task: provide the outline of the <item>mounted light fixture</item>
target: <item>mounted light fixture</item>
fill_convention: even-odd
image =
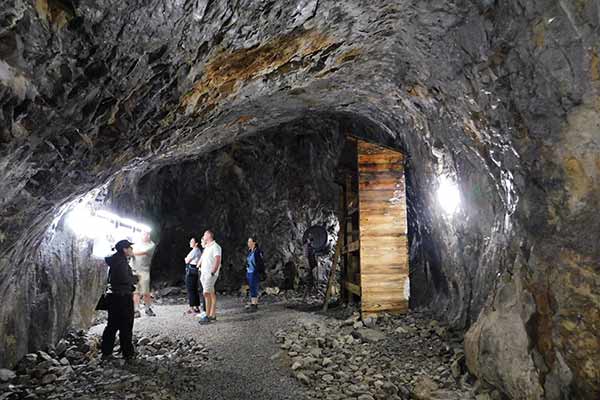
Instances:
[[[102,219],[107,220],[113,223],[118,227],[123,227],[131,229],[134,233],[137,232],[151,232],[151,228],[147,225],[140,223],[128,218],[122,218],[117,215],[104,210],[99,210],[96,214],[96,216]]]
[[[65,220],[66,224],[77,236],[93,240],[93,255],[97,257],[103,257],[110,254],[112,246],[119,240],[123,239],[134,240],[142,233],[147,232],[151,232],[151,228],[147,225],[128,218],[123,218],[115,214],[105,210],[101,210],[94,212],[90,204],[82,202],[74,207],[67,215]]]
[[[447,214],[452,215],[459,209],[461,201],[460,196],[460,192],[457,184],[450,177],[444,176],[439,176],[439,185],[437,191],[437,196],[439,204],[443,211]]]
[[[80,236],[91,238],[104,235],[110,231],[118,232],[125,234],[134,235],[141,232],[151,232],[151,228],[147,225],[140,223],[128,218],[124,218],[110,212],[104,210],[100,210],[94,213],[88,205],[80,203],[69,212],[66,218],[66,223],[74,232]]]

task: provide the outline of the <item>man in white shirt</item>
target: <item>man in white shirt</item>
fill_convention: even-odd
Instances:
[[[138,281],[134,295],[134,302],[137,315],[139,315],[138,304],[139,306],[140,295],[143,296],[146,316],[155,316],[155,314],[151,308],[152,297],[150,291],[150,267],[155,248],[155,244],[151,239],[149,232],[143,232],[141,243],[135,244],[133,247],[133,254],[135,258],[133,264],[134,273],[138,275]]]
[[[218,275],[222,259],[222,249],[214,239],[213,231],[207,230],[204,234],[203,238],[205,243],[205,247],[200,259],[201,269],[201,274],[200,278],[203,289],[203,292],[206,304],[206,316],[199,321],[203,324],[216,320],[216,302],[215,283],[218,278]]]

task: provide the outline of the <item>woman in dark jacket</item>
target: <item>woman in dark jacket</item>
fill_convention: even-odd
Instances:
[[[199,306],[202,305],[202,309],[206,311],[205,303],[202,294],[202,289],[198,286],[200,285],[199,270],[199,264],[202,253],[201,243],[198,242],[195,237],[191,237],[189,244],[191,249],[192,249],[184,259],[186,266],[185,281],[188,297],[189,308],[186,314],[200,313],[200,309]]]
[[[135,288],[134,283],[134,276],[127,259],[133,255],[132,243],[127,240],[121,240],[114,247],[115,252],[112,256],[104,258],[109,267],[108,290],[108,323],[103,333],[101,347],[103,359],[107,359],[112,356],[117,330],[119,333],[120,345],[123,356],[127,361],[134,357],[134,350],[132,342],[132,333],[134,321],[134,310],[133,293]]]
[[[260,274],[264,272],[264,264],[262,251],[259,249],[258,244],[253,238],[248,238],[248,249],[246,269],[246,274],[247,280],[250,290],[251,303],[247,309],[248,312],[256,312],[258,309],[258,299],[260,279]]]

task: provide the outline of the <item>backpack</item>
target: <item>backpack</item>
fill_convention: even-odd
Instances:
[[[255,261],[257,269],[258,274],[264,274],[266,269],[264,263],[262,250],[258,249],[258,250],[255,255]]]

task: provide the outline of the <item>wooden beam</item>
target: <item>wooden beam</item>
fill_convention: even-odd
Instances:
[[[358,296],[361,296],[361,291],[360,286],[351,282],[345,280],[344,285],[348,291]]]
[[[404,156],[400,153],[387,152],[389,153],[375,154],[363,154],[359,155],[359,160],[358,158],[359,163],[364,164],[395,164],[400,163],[404,161]]]
[[[344,254],[355,252],[360,250],[360,242],[361,241],[357,240],[349,243],[348,244],[344,250]]]
[[[338,238],[336,244],[336,248],[331,267],[328,279],[324,302],[322,309],[323,311],[327,311],[334,279],[337,266],[341,261],[341,251],[343,246],[344,240],[344,230],[340,229],[338,233]]]
[[[390,151],[397,152],[404,154],[403,150],[396,148],[383,144],[376,144],[372,143],[367,139],[359,137],[352,133],[347,133],[346,138],[355,142],[358,146],[362,146],[362,149],[368,150],[368,145],[374,148],[383,149]]]
[[[408,309],[408,301],[404,300],[404,301],[393,302],[387,303],[382,302],[366,303],[362,301],[362,305],[363,319],[365,314],[373,313],[388,312],[406,312]]]

